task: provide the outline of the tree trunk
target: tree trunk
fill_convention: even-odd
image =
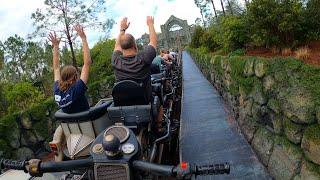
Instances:
[[[223,2],[224,1],[220,0],[222,9],[223,10],[223,14],[225,17],[225,11],[224,7]]]
[[[68,29],[67,32],[67,37],[69,46],[71,51],[72,59],[72,65],[77,68],[77,64],[75,55],[73,47],[73,42],[72,44],[71,36],[69,32],[69,28],[66,29]]]
[[[72,59],[72,65],[76,68],[77,68],[77,64],[75,55],[73,47],[72,39],[70,34],[70,30],[69,23],[67,20],[67,11],[64,9],[67,9],[67,2],[69,1],[65,1],[65,7],[64,5],[62,11],[63,13],[65,26],[66,28],[66,33],[69,46],[71,51]]]
[[[229,0],[227,0],[228,4],[228,5],[230,9],[231,14],[233,15],[233,11]]]
[[[214,4],[213,0],[211,0],[211,1],[215,15],[216,19],[218,18],[217,15],[216,9]]]

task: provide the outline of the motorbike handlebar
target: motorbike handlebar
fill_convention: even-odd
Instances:
[[[208,165],[196,166],[194,174],[197,175],[207,175],[224,174],[230,174],[230,165],[227,163],[223,164]]]
[[[89,167],[93,166],[93,160],[92,158],[88,158],[86,159],[82,159],[66,161],[56,162],[44,162],[40,163],[40,168],[39,166],[40,171],[45,172],[57,172],[70,171],[75,169]]]
[[[183,162],[180,165],[176,166],[161,165],[143,161],[136,160],[138,161],[133,161],[133,167],[139,170],[149,172],[154,174],[175,177],[178,179],[190,179],[192,175],[198,176],[199,175],[213,175],[226,174],[230,174],[230,165],[227,163],[223,164],[207,165],[198,166],[200,165],[191,165],[187,163]]]
[[[42,176],[43,173],[52,172],[59,172],[70,171],[75,169],[89,167],[93,165],[93,160],[92,158],[88,158],[86,159],[82,159],[66,161],[56,162],[42,162],[41,160],[35,159],[34,159],[27,161],[12,160],[6,159],[1,159],[0,164],[0,168],[3,169],[9,169],[22,170],[26,173],[28,173],[28,171],[31,176]]]
[[[5,169],[5,168],[9,169],[22,170],[26,172],[27,172],[26,167],[27,161],[14,160],[6,159],[1,159],[0,162],[0,169]]]
[[[175,177],[178,179],[190,179],[192,175],[207,175],[230,174],[230,165],[227,163],[223,164],[209,165],[197,166],[199,165],[192,165],[188,163],[183,162],[177,166],[166,165],[162,165],[148,162],[144,161],[137,160],[132,162],[132,167],[139,170],[163,176],[168,176]],[[69,171],[80,168],[93,167],[93,158],[88,158],[86,159],[82,159],[66,161],[58,162],[43,162],[40,160],[34,159],[29,161],[25,161],[2,159],[0,161],[0,168],[2,169],[6,168],[9,169],[22,170],[27,173],[28,171],[31,176],[42,176],[43,173],[52,172],[58,172]]]

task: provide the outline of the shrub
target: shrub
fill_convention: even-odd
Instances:
[[[264,46],[268,47],[277,46],[293,45],[294,41],[302,34],[301,30],[303,20],[302,15],[302,5],[301,1],[293,0],[285,0],[281,1],[273,0],[253,0],[248,6],[247,16],[250,26],[251,36],[251,40],[255,46]]]
[[[229,52],[229,57],[236,56],[244,56],[246,51],[244,50],[246,49],[238,49],[234,51],[230,53]]]
[[[201,42],[201,37],[203,36],[204,32],[205,32],[203,28],[199,26],[197,26],[196,28],[195,26],[193,37],[192,35],[190,46],[193,48],[197,48],[201,46],[202,45]]]
[[[249,32],[248,27],[249,27],[245,18],[245,16],[228,16],[222,19],[221,28],[221,34],[216,34],[219,36],[223,35],[222,36],[222,47],[231,51],[240,48],[244,48],[249,39],[248,34]]]

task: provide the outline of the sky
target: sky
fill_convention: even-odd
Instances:
[[[146,23],[146,16],[151,15],[155,17],[155,28],[157,32],[161,32],[160,25],[165,23],[170,16],[173,15],[179,18],[187,20],[189,25],[194,23],[196,18],[201,17],[199,10],[194,3],[194,0],[106,0],[107,10],[106,16],[111,19],[114,19],[116,23],[111,31],[110,38],[115,38],[119,31],[119,23],[122,17],[128,17],[128,21],[131,23],[127,32],[132,34],[137,38],[148,31]],[[7,38],[16,34],[24,38],[29,34],[33,32],[35,27],[32,25],[31,14],[38,8],[44,8],[44,0],[0,0],[0,41],[5,41]],[[87,37],[91,46],[98,41],[101,36],[102,35],[97,32],[88,29],[87,33]]]

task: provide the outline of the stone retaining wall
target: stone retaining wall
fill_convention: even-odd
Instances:
[[[280,180],[293,179],[297,180],[302,179],[320,179],[320,102],[320,69],[303,64],[299,61],[292,58],[279,58],[269,59],[250,57],[241,57],[235,56],[229,57],[215,56],[206,54],[202,54],[198,51],[193,49],[188,50],[203,73],[219,92],[230,106],[242,132],[273,177]]]
[[[0,158],[10,158],[23,160],[27,159],[36,158],[43,158],[51,151],[48,145],[48,141],[52,141],[52,136],[54,132],[56,127],[54,118],[54,114],[56,110],[56,105],[52,98],[38,105],[32,107],[28,110],[24,112],[17,113],[13,115],[9,115],[1,118],[0,130]]]

